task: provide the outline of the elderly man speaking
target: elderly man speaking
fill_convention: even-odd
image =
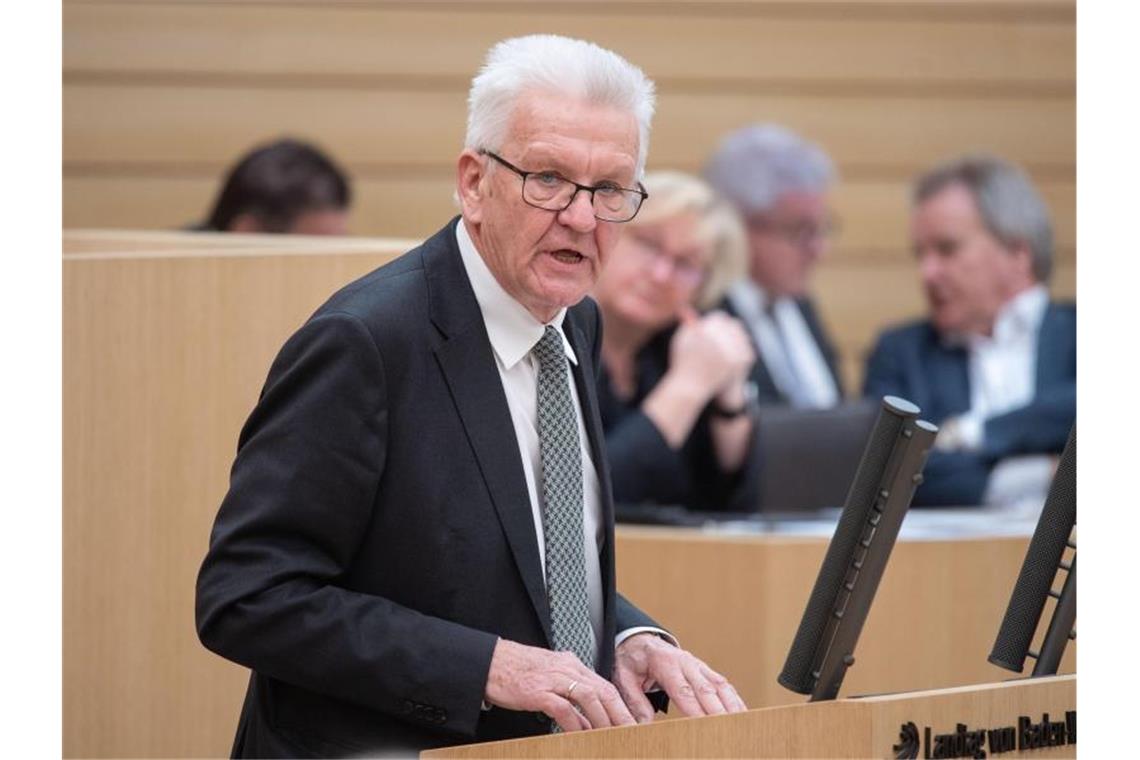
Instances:
[[[594,384],[601,340],[598,307],[586,298],[620,231],[647,197],[640,185],[653,106],[653,84],[620,56],[589,43],[552,36],[532,36],[499,42],[471,86],[466,144],[457,162],[457,195],[463,212],[424,244],[337,292],[288,341],[273,363],[259,402],[242,430],[228,493],[219,511],[197,585],[197,624],[206,647],[253,670],[233,749],[235,756],[328,756],[404,752],[451,744],[650,721],[665,693],[686,716],[744,710],[735,689],[616,593],[612,497]]]

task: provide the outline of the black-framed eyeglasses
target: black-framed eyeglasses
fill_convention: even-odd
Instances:
[[[522,170],[491,151],[482,149],[481,153],[490,157],[522,178],[522,198],[527,204],[540,209],[552,211],[562,211],[570,206],[581,190],[589,193],[595,217],[601,221],[614,222],[627,222],[635,217],[648,194],[640,183],[638,189],[624,188],[612,183],[595,186],[582,185],[565,178],[553,171],[543,171],[533,172]]]

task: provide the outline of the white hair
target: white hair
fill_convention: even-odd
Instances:
[[[825,191],[835,176],[832,162],[823,150],[783,127],[773,124],[754,124],[735,131],[724,137],[704,168],[704,176],[715,189],[730,200],[745,214],[770,211],[785,193],[803,191],[816,193]]]
[[[531,35],[501,41],[490,48],[484,65],[472,82],[468,98],[468,114],[465,148],[498,151],[506,138],[511,116],[521,95],[532,91],[560,94],[626,110],[634,115],[638,124],[639,140],[636,176],[641,179],[647,155],[650,124],[654,110],[654,85],[641,70],[617,54],[590,42],[553,35]]]

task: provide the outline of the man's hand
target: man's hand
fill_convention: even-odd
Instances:
[[[500,638],[495,647],[488,675],[485,698],[490,704],[513,710],[542,712],[554,719],[564,731],[634,724],[634,719],[616,688],[584,665],[573,653],[554,651],[528,646]]]
[[[652,722],[653,708],[643,692],[655,683],[665,690],[672,701],[685,716],[697,716],[741,712],[748,709],[728,680],[688,652],[670,644],[655,634],[649,632],[636,634],[623,641],[616,651],[614,680],[622,697],[639,723]]]

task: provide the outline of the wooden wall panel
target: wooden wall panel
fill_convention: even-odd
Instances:
[[[957,84],[985,89],[1006,86],[1069,90],[1075,85],[1071,20],[1031,17],[954,19],[908,18],[904,3],[892,18],[859,13],[858,8],[833,6],[828,12],[791,16],[759,3],[709,6],[699,15],[662,4],[608,3],[609,11],[577,5],[571,13],[555,4],[530,4],[525,10],[484,3],[450,4],[415,4],[372,3],[361,5],[303,3],[293,4],[154,4],[140,8],[136,3],[65,4],[65,68],[70,72],[265,75],[283,79],[319,76],[369,80],[400,77],[440,80],[464,87],[493,41],[522,33],[549,32],[590,39],[620,51],[663,83],[708,79],[727,84],[790,81],[832,87],[837,83]],[[431,40],[431,55],[424,55],[426,40]],[[805,39],[813,44],[809,54],[803,48]]]
[[[171,229],[202,218],[226,167],[252,145],[287,133],[317,141],[339,159],[356,178],[355,234],[423,238],[452,215],[453,164],[462,141],[467,83],[493,40],[538,30],[587,37],[625,53],[658,82],[660,97],[650,152],[650,167],[697,171],[724,132],[756,119],[782,122],[829,150],[842,175],[833,199],[844,229],[819,276],[825,311],[835,313],[845,364],[853,371],[879,325],[920,311],[907,244],[906,186],[915,173],[953,154],[984,149],[1021,162],[1041,187],[1056,221],[1062,295],[1075,267],[1075,4],[1067,0],[935,2],[625,2],[532,3],[488,2],[253,2],[68,0],[64,5],[64,213],[66,226]],[[875,296],[845,296],[852,276]],[[831,292],[846,301],[828,305]]]
[[[461,92],[405,91],[382,87],[362,89],[277,87],[75,83],[66,86],[64,109],[64,166],[155,164],[175,173],[180,166],[207,166],[219,172],[253,143],[286,133],[314,137],[351,167],[451,168],[462,144],[465,116],[464,96]],[[699,168],[723,134],[750,121],[769,120],[791,125],[832,152],[840,168],[859,175],[906,177],[952,154],[968,149],[992,151],[1054,177],[1071,178],[1075,163],[1075,102],[1070,99],[1011,97],[997,99],[846,96],[775,94],[677,93],[662,89],[651,137],[649,167]]]
[[[369,252],[281,255],[258,253],[173,256],[67,257],[64,262],[64,755],[68,757],[151,757],[222,756],[231,743],[246,676],[243,670],[208,653],[197,640],[193,616],[195,579],[216,510],[225,491],[238,431],[256,399],[272,357],[288,335],[336,288],[391,257],[391,251],[374,244]]]

